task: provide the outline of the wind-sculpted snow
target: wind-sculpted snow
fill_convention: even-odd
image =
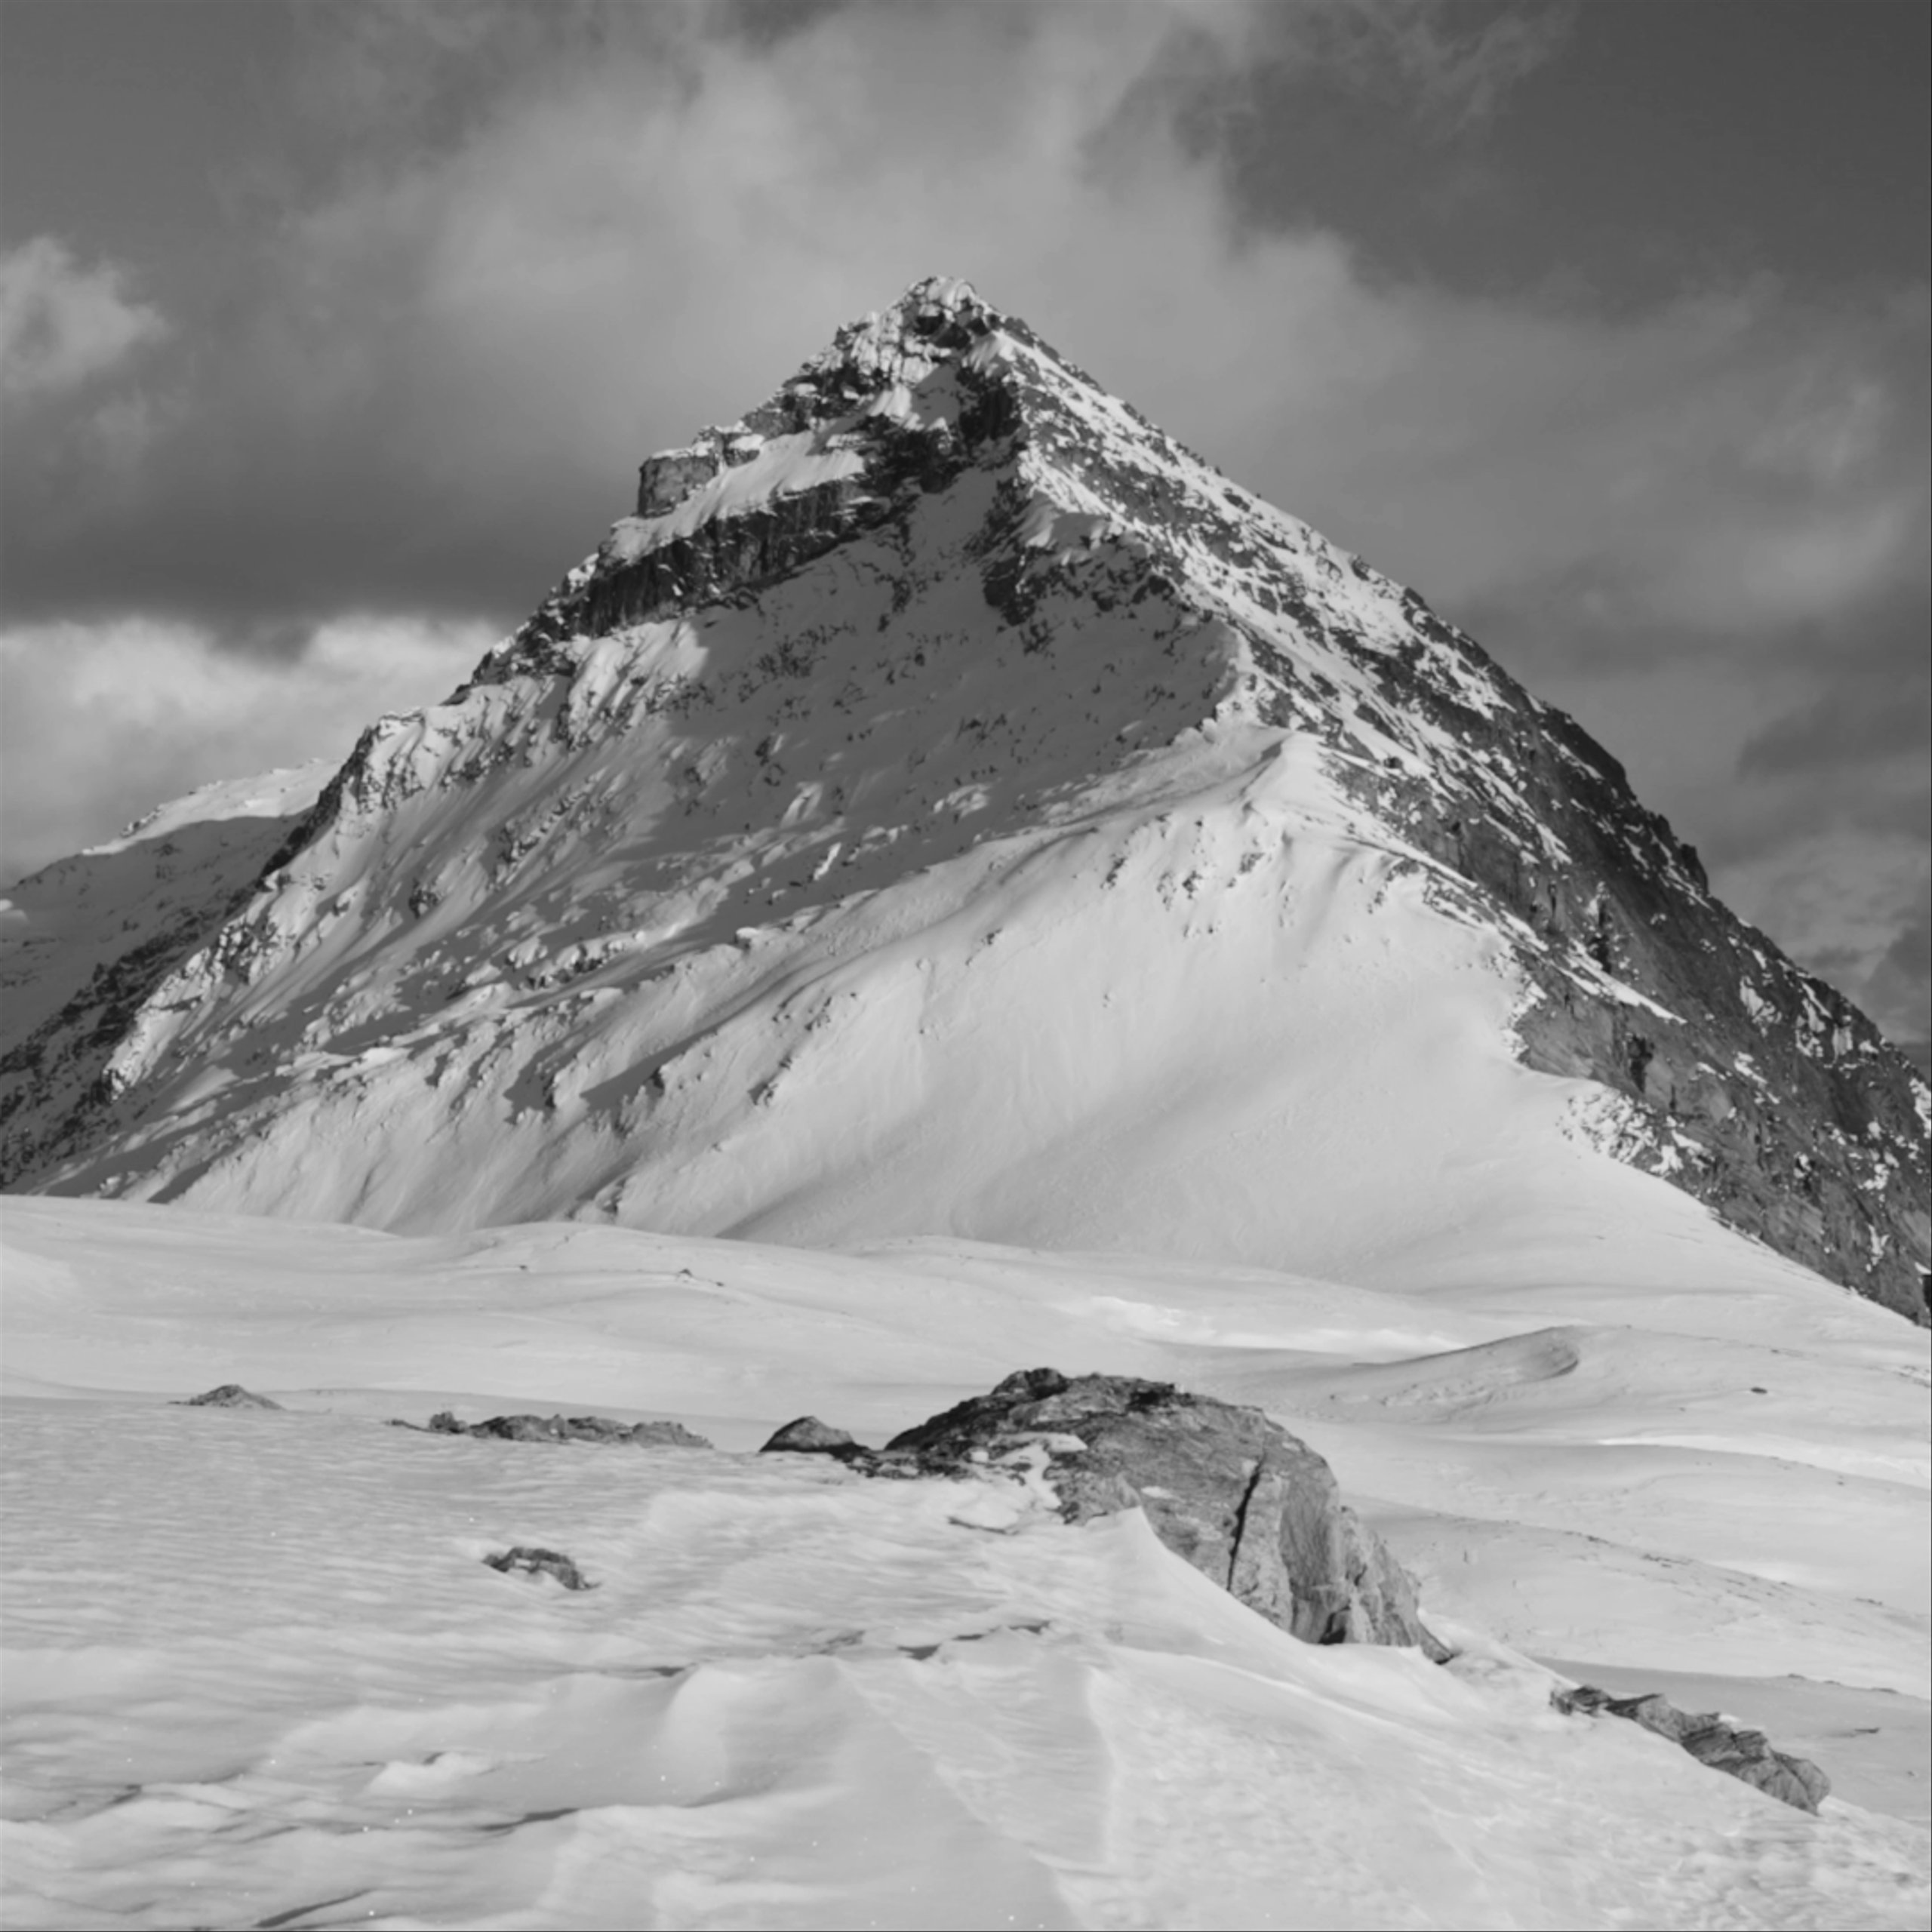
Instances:
[[[846,331],[759,408],[643,466],[636,508],[445,705],[373,727],[244,903],[51,1020],[12,1058],[6,1161],[11,1183],[435,1228],[573,1213],[660,1226],[829,1239],[938,1228],[1328,1267],[1366,1247],[1397,1198],[1406,1224],[1465,1217],[1460,1183],[1513,1161],[1528,1212],[1567,1198],[1520,1156],[1524,1136],[1633,1162],[1829,1278],[1923,1318],[1927,1089],[1863,1017],[1710,899],[1697,857],[1633,798],[1615,761],[1407,592],[1220,475],[961,283],[931,282]]]
[[[100,1201],[16,1201],[5,1225],[6,1801],[0,1848],[8,1923],[60,1927],[348,1923],[398,1927],[964,1925],[1901,1927],[1927,1909],[1924,1335],[1721,1230],[1665,1189],[1683,1222],[1606,1248],[1573,1231],[1460,1267],[1446,1245],[1401,1294],[1243,1269],[927,1241],[838,1254],[574,1226],[522,1226],[429,1240]],[[824,1458],[749,1454],[779,1421],[810,1407],[879,1442],[1027,1361],[1050,1359],[1258,1403],[1331,1464],[1343,1492],[1422,1577],[1423,1615],[1458,1654],[1297,1642],[1163,1546],[1138,1511],[1075,1526],[1044,1482],[967,1477],[875,1482]],[[1833,1788],[1814,1817],[1717,1774],[1636,1724],[1558,1715],[1550,1695],[1573,1681],[1724,1713],[1827,1769]],[[681,1417],[721,1449],[534,1443],[386,1427],[447,1407],[473,1423],[506,1412]],[[267,1395],[280,1411],[168,1403],[229,1380]],[[1549,1331],[1587,1284],[1601,1320]],[[1602,1163],[1633,1200],[1654,1183]]]
[[[448,1448],[341,1420],[114,1413],[114,1436],[74,1411],[10,1420],[11,1466],[31,1479],[51,1462],[100,1478],[88,1512],[20,1518],[42,1587],[8,1615],[21,1689],[6,1871],[11,1922],[57,1927],[347,1920],[380,1926],[1278,1925],[1910,1927],[1925,1895],[1910,1828],[1863,1814],[1810,1819],[1708,1772],[1661,1740],[1549,1712],[1541,1673],[1504,1660],[1459,1676],[1410,1654],[1313,1649],[1269,1628],[1159,1546],[1138,1517],[1073,1530],[980,1484],[867,1484],[836,1472],[715,1456],[671,1478],[654,1459],[530,1458],[511,1469],[484,1444]],[[491,1571],[495,1543],[537,1534],[561,1541],[598,1581],[587,1591]],[[76,1681],[109,1672],[115,1687],[114,1752],[94,1748]],[[78,1646],[56,1583],[88,1594],[86,1643]]]

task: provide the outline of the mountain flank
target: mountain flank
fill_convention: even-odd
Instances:
[[[1857,1008],[1715,900],[1696,854],[1635,798],[1616,761],[1409,591],[1229,481],[962,282],[933,279],[844,330],[758,408],[643,465],[635,509],[442,706],[378,721],[273,848],[227,838],[168,915],[83,955],[46,942],[61,907],[54,868],[20,890],[45,910],[0,1076],[5,1184],[424,1229],[555,1217],[828,1243],[937,1230],[1044,1245],[1117,1246],[1324,1269],[1398,1263],[1403,1232],[1533,1198],[1554,1213],[1606,1156],[1668,1183],[1802,1266],[1921,1321],[1931,1246],[1926,1081]]]

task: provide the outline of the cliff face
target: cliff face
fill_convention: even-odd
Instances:
[[[1635,799],[1615,761],[1409,592],[1225,479],[961,284],[931,281],[841,334],[758,411],[643,466],[635,509],[442,707],[374,726],[248,891],[75,995],[6,1063],[8,1184],[92,1189],[427,1226],[583,1211],[692,1227],[762,1226],[773,1214],[864,1233],[856,1168],[1003,1095],[986,1134],[1061,1152],[1130,1104],[1154,1124],[1164,1081],[1211,1116],[1193,1066],[1224,1066],[1230,1091],[1263,1076],[1239,1042],[1294,1041],[1292,977],[1318,956],[1346,1026],[1345,943],[1442,950],[1508,982],[1502,1034],[1524,1066],[1590,1087],[1577,1116],[1596,1146],[1695,1195],[1734,1226],[1833,1280],[1922,1320],[1928,1247],[1926,1084],[1859,1012],[1712,899],[1697,857]],[[973,1191],[922,1180],[928,1211],[995,1234],[1020,1183],[982,1164]],[[1103,1015],[1134,1001],[1131,1030],[1062,1014],[1045,1044],[998,1008],[1076,985]],[[988,964],[1002,930],[1071,949],[1050,983]],[[876,1081],[865,1109],[841,1112],[835,1053],[808,1079],[828,1032]],[[971,1045],[970,1073],[934,1043],[950,1028]],[[855,1143],[846,1164],[805,1150],[842,1134]],[[1269,1120],[1293,1112],[1287,1058]],[[1137,1154],[1106,1168],[1128,1198]]]
[[[1922,1320],[1927,1241],[1925,1084],[1863,1014],[1713,900],[1695,854],[1635,801],[1618,768],[1566,718],[1526,701],[1501,731],[1468,716],[1453,721],[1468,740],[1492,744],[1497,763],[1548,838],[1528,838],[1507,795],[1483,787],[1450,806],[1396,783],[1388,806],[1419,844],[1483,889],[1529,930],[1519,955],[1538,996],[1518,1022],[1525,1063],[1543,1072],[1590,1078],[1623,1098],[1624,1156],[1693,1192],[1730,1223],[1820,1272]]]

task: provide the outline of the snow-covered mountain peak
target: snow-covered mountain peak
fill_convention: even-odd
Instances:
[[[804,365],[795,383],[815,377],[837,382],[849,375],[875,377],[883,385],[916,382],[935,368],[998,330],[1004,318],[964,279],[931,275],[912,284],[895,303],[841,327],[828,346]]]
[[[913,285],[897,304],[845,325],[764,403],[730,423],[706,427],[689,445],[656,454],[641,466],[636,514],[620,525],[607,547],[629,561],[703,522],[805,488],[822,476],[853,473],[882,420],[943,436],[950,432],[959,398],[957,383],[931,380],[950,366],[997,343],[1003,319],[963,281],[930,277]]]
[[[1197,632],[1206,696],[1176,728],[1239,715],[1284,723],[1281,654],[1321,659],[1329,669],[1315,688],[1327,706],[1339,687],[1361,686],[1360,751],[1402,761],[1418,774],[1444,745],[1401,728],[1363,684],[1362,666],[1389,657],[1463,707],[1494,718],[1511,701],[1481,651],[1432,620],[1418,625],[1419,600],[1301,523],[1239,488],[962,281],[932,278],[914,285],[897,304],[846,325],[761,405],[642,464],[635,508],[478,674],[486,681],[554,662],[563,640],[610,635],[763,584],[859,535],[891,530],[903,559],[908,540],[940,538],[945,568],[967,567],[1010,626],[1031,626],[1036,651],[1063,635],[1038,608],[1057,589],[1105,610],[1155,599]],[[1142,670],[1162,706],[1161,666],[1150,660]],[[934,497],[946,498],[944,518],[918,512]]]
[[[35,1186],[86,1188],[420,1228],[582,1213],[660,1227],[841,1239],[942,1228],[1001,1239],[1214,1254],[1319,1271],[1389,1236],[1377,1217],[1465,1214],[1454,1174],[1480,1146],[1509,1174],[1516,1127],[1470,1125],[1489,1068],[1518,1061],[1568,1085],[1522,1089],[1583,1140],[1671,1180],[1778,1248],[1907,1312],[1922,1308],[1924,1088],[1863,1017],[1710,900],[1696,855],[1632,796],[1617,762],[1408,591],[1226,478],[962,282],[930,280],[843,330],[759,406],[643,463],[634,509],[443,706],[378,722],[266,863],[103,971],[10,1057],[8,1173]]]

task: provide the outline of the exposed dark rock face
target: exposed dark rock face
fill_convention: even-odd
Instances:
[[[426,1432],[468,1435],[481,1438],[528,1442],[585,1442],[651,1447],[710,1448],[709,1441],[672,1421],[651,1421],[627,1425],[601,1417],[540,1417],[533,1414],[500,1416],[466,1426],[450,1411],[441,1411],[432,1417]]]
[[[960,1474],[1038,1445],[1048,1456],[1045,1475],[1070,1522],[1140,1506],[1162,1542],[1249,1607],[1305,1641],[1417,1645],[1438,1662],[1450,1654],[1420,1621],[1414,1580],[1340,1499],[1332,1471],[1323,1459],[1257,1409],[1231,1405],[1143,1379],[1093,1375],[1072,1379],[1045,1368],[1023,1371],[891,1440],[880,1460],[884,1466],[909,1460],[922,1473]]]
[[[1516,1023],[1524,1062],[1540,1071],[1599,1081],[1631,1103],[1620,1155],[1703,1199],[1727,1222],[1829,1277],[1918,1321],[1927,1318],[1920,1280],[1932,1251],[1925,1084],[1916,1069],[1843,995],[1797,966],[1711,896],[1697,855],[1633,796],[1620,765],[1574,724],[1493,672],[1510,706],[1503,715],[1478,715],[1395,660],[1382,660],[1379,675],[1392,702],[1488,755],[1507,784],[1424,783],[1393,772],[1352,774],[1355,787],[1395,817],[1415,843],[1523,922],[1529,938],[1517,954],[1540,996]],[[1478,646],[1411,598],[1417,629],[1480,660]]]
[[[80,1147],[107,1117],[122,1089],[112,1066],[114,1050],[137,1023],[145,1004],[177,965],[215,935],[252,892],[257,875],[251,872],[239,881],[217,879],[212,896],[101,968],[57,1011],[0,1057],[0,1185],[32,1163]],[[45,1101],[59,1095],[66,1109],[53,1135],[17,1128],[14,1117],[29,1105]]]
[[[1832,1787],[1826,1774],[1808,1760],[1775,1749],[1761,1731],[1731,1724],[1715,1713],[1686,1713],[1657,1694],[1619,1699],[1593,1686],[1553,1692],[1552,1706],[1565,1714],[1610,1715],[1628,1719],[1679,1745],[1701,1763],[1730,1775],[1785,1803],[1814,1813]]]
[[[273,1411],[280,1411],[284,1405],[249,1391],[238,1383],[221,1384],[197,1396],[175,1402],[172,1405]]]
[[[651,518],[668,513],[716,474],[720,466],[718,454],[712,448],[695,448],[666,452],[650,457],[641,466],[635,513],[639,518]]]
[[[231,819],[180,827],[162,838],[136,838],[131,827],[128,843],[62,859],[8,889],[8,897],[27,915],[28,936],[0,948],[0,1176],[17,1171],[23,1143],[14,1118],[23,1105],[67,1112],[63,1146],[78,1146],[110,1109],[118,1088],[104,1066],[152,993],[180,958],[201,947],[248,898],[267,861],[306,814],[306,808],[285,817]],[[36,933],[35,910],[49,903],[63,909],[51,928]],[[54,963],[63,956],[86,974],[63,982]]]
[[[595,1589],[597,1586],[586,1579],[573,1560],[566,1555],[540,1546],[516,1546],[504,1552],[483,1558],[484,1564],[502,1573],[550,1577],[567,1589],[575,1592]]]
[[[846,1432],[827,1425],[814,1416],[799,1417],[778,1429],[761,1447],[760,1454],[784,1452],[829,1455],[844,1461],[869,1457],[871,1454]]]

